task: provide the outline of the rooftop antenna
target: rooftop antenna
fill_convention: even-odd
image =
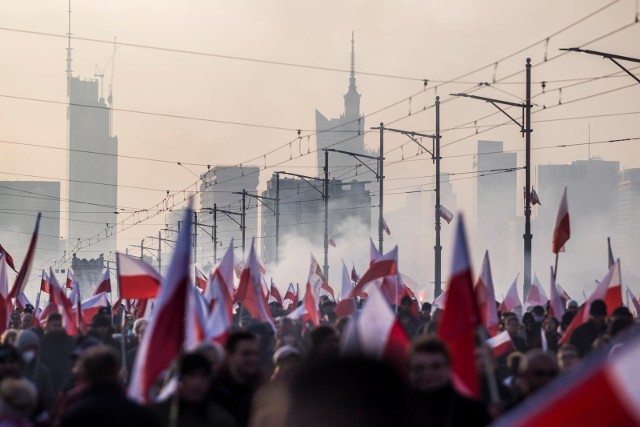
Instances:
[[[351,78],[355,78],[355,53],[354,42],[355,44],[354,35],[354,31],[352,31],[351,50],[351,65],[350,76]]]
[[[66,59],[67,65],[66,72],[68,79],[72,77],[72,70],[71,66],[72,62],[71,51],[72,51],[71,44],[71,35],[72,37],[71,28],[71,0],[69,0],[68,5],[68,32],[67,34],[68,38],[67,57],[67,61]]]

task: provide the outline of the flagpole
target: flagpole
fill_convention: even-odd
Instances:
[[[554,276],[554,281],[556,280],[557,274],[558,262],[559,256],[559,252],[557,252],[556,255],[555,259]]]

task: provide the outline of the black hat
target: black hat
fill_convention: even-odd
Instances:
[[[180,376],[190,375],[190,374],[198,372],[203,372],[208,375],[211,375],[212,371],[211,364],[207,357],[201,354],[197,353],[188,353],[184,354],[180,360],[179,366],[179,370]]]
[[[102,315],[98,314],[93,317],[93,318],[90,326],[94,328],[103,327],[108,327],[112,325],[111,319],[109,317]]]
[[[591,303],[589,311],[589,315],[592,316],[606,316],[607,314],[607,308],[606,304],[603,300],[599,299],[596,299]]]

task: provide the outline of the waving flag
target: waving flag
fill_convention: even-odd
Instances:
[[[552,251],[557,254],[559,252],[563,250],[565,243],[570,239],[570,222],[567,199],[567,188],[565,187],[562,199],[560,205],[553,234]]]
[[[356,271],[355,266],[355,264],[352,265],[351,276],[351,281],[356,282],[358,282],[360,278]]]
[[[482,321],[490,336],[495,336],[499,330],[499,322],[497,312],[496,302],[488,252],[487,250],[484,257],[482,271],[476,283],[474,291],[478,307]]]
[[[633,307],[635,311],[635,317],[636,317],[640,316],[640,303],[636,297],[633,294],[628,286],[626,288],[626,295],[628,303],[627,304],[630,309]]]
[[[262,287],[262,283],[259,263],[255,249],[255,240],[253,240],[247,261],[242,272],[239,285],[234,297],[234,302],[240,303],[254,318],[263,322],[267,322],[273,325],[273,321],[267,306],[267,302],[263,294]]]
[[[445,220],[449,225],[451,221],[452,221],[454,217],[453,213],[448,210],[447,208],[442,205],[440,205],[438,211],[440,217]]]
[[[81,317],[84,321],[84,329],[88,326],[86,323],[87,320],[91,320],[94,316],[98,314],[100,308],[106,307],[110,306],[106,291],[93,295],[80,303]],[[73,310],[76,314],[77,318],[77,306],[74,306]]]
[[[330,238],[329,240],[328,238],[328,244],[335,248],[336,246],[336,244],[334,240]]]
[[[169,267],[168,273],[161,286],[153,313],[139,347],[135,360],[128,392],[129,397],[145,403],[149,401],[149,391],[162,372],[168,368],[172,362],[180,353],[184,345],[186,336],[185,329],[189,294],[192,288],[189,271],[191,251],[192,210],[190,206],[185,213],[182,227],[179,233],[175,251]]]
[[[76,285],[78,283],[72,270],[70,268],[68,269],[67,270],[67,275],[65,287],[67,289],[73,289]]]
[[[270,289],[270,301],[268,302],[277,302],[282,308],[283,304],[283,300],[278,289],[275,285],[273,281],[273,278],[271,278]]]
[[[0,245],[0,254],[4,254],[5,258],[5,261],[12,270],[16,271],[14,261],[12,256],[5,250],[1,244]]]
[[[26,255],[19,272],[14,282],[14,284],[8,296],[9,299],[16,298],[19,294],[23,293],[26,285],[29,278],[35,254],[39,230],[40,221],[41,217],[41,213],[38,213],[35,228]]]
[[[620,267],[620,259],[618,259],[614,265],[617,269],[617,276],[615,276],[615,280],[611,282],[607,289],[604,300],[607,306],[607,316],[612,316],[614,310],[623,305],[622,298],[622,285]]]
[[[109,264],[108,262],[102,278],[101,281],[95,290],[93,295],[97,295],[103,293],[111,293],[111,288],[110,271]]]
[[[515,350],[515,347],[508,332],[504,331],[486,340],[486,342],[491,348],[495,358],[500,357],[506,354]]]
[[[195,286],[201,290],[204,290],[206,286],[207,282],[207,278],[203,272],[196,266],[194,265],[195,274],[194,279],[195,277]]]
[[[76,319],[73,312],[73,305],[69,299],[65,294],[63,289],[58,282],[52,269],[50,267],[50,272],[49,277],[50,281],[51,297],[52,301],[56,306],[58,311],[62,316],[63,320],[63,324],[68,335],[73,336],[78,334],[78,326],[76,323]]]
[[[478,327],[482,324],[474,294],[471,266],[469,258],[464,225],[462,215],[459,215],[455,241],[451,275],[448,282],[445,308],[438,330],[438,335],[447,345],[451,354],[451,365],[454,381],[454,385],[460,392],[475,398],[479,397],[480,389],[474,354],[475,350],[475,334]]]
[[[537,205],[535,204],[541,205],[541,203],[538,195],[533,186],[532,187],[530,199],[532,205]]]
[[[292,306],[295,307],[297,306],[297,296],[296,291],[292,283],[290,283],[288,287],[283,300],[283,304],[289,301],[289,304],[287,304],[287,308],[288,308],[292,305],[290,304],[296,304]]]
[[[561,319],[564,313],[564,308],[561,301],[559,292],[557,288],[553,271],[553,268],[551,268],[550,285],[550,311],[553,317],[557,319]]]
[[[46,293],[50,293],[50,288],[49,283],[50,279],[43,268],[42,273],[40,289],[41,291]]]
[[[119,293],[121,299],[142,299],[155,298],[158,293],[160,288],[161,276],[155,269],[146,263],[139,259],[125,254],[116,253]]]
[[[312,322],[313,326],[318,326],[320,321],[318,309],[318,305],[313,292],[312,286],[308,281],[306,285],[306,290],[304,298],[304,304],[303,304],[306,314],[303,318],[306,322],[308,320]]]
[[[524,306],[527,307],[531,307],[539,305],[544,307],[549,300],[546,294],[535,273],[534,272],[534,277],[533,282],[530,287]]]
[[[340,300],[334,310],[336,317],[342,317],[346,316],[351,315],[355,312],[356,308],[354,299],[349,297],[350,296],[353,285],[349,275],[346,265],[343,260],[342,264],[343,268],[342,275],[342,284],[340,296]]]
[[[612,251],[610,238],[608,236],[607,240],[608,250],[608,268],[612,268],[611,267],[615,262],[615,260]]]
[[[0,255],[0,334],[4,332],[9,326],[10,315],[12,310],[11,299],[7,297],[9,292],[8,290],[9,286],[8,281],[8,265],[6,261],[6,253],[2,252]]]
[[[383,256],[378,257],[371,262],[369,269],[365,272],[360,280],[353,289],[350,296],[352,298],[362,293],[366,285],[374,280],[383,278],[386,276],[391,276],[397,274],[398,254],[397,245],[393,250]]]
[[[385,231],[388,236],[392,235],[391,234],[390,230],[384,218],[382,218],[382,227],[384,231]]]
[[[505,297],[499,307],[499,311],[504,313],[513,311],[515,308],[523,306],[519,296],[517,290],[517,284],[519,275],[517,275],[510,287]]]

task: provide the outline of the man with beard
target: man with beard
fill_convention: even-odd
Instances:
[[[50,313],[47,317],[47,323],[45,329],[45,334],[40,343],[41,361],[49,370],[53,384],[54,391],[57,396],[66,380],[71,374],[71,363],[70,356],[74,348],[74,339],[68,335],[62,324],[62,316],[58,313]]]

